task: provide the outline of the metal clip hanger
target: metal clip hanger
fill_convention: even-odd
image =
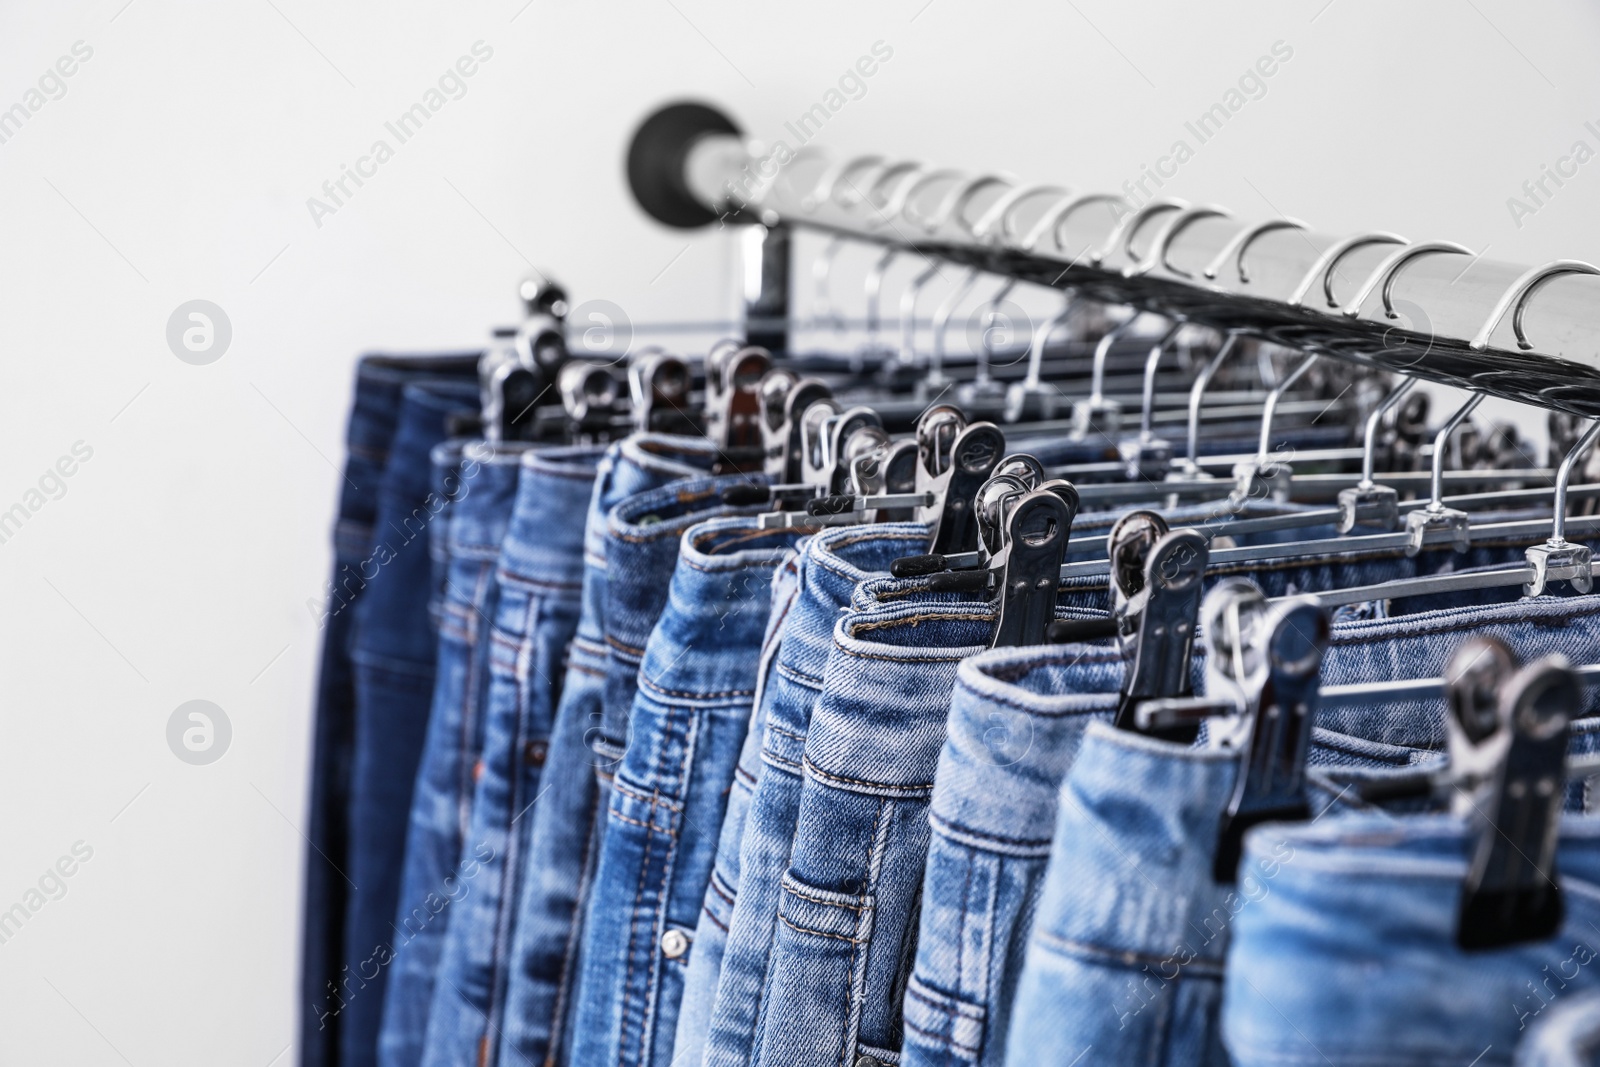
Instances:
[[[1303,821],[1311,817],[1305,765],[1319,697],[1319,671],[1330,633],[1326,614],[1308,597],[1270,604],[1249,582],[1231,581],[1220,585],[1207,595],[1202,611],[1208,652],[1206,672],[1207,696],[1231,699],[1238,710],[1233,730],[1215,727],[1215,743],[1240,749],[1240,763],[1234,789],[1220,823],[1212,878],[1219,884],[1232,884],[1236,879],[1245,831],[1261,823]]]
[[[991,648],[1042,644],[1047,640],[1047,629],[1053,621],[1058,593],[1060,564],[1065,554],[1077,508],[1077,494],[1069,481],[1049,481],[1023,494],[1008,497],[999,502],[1001,537],[988,567],[994,579],[998,616]]]
[[[608,364],[574,359],[563,366],[557,380],[558,391],[569,422],[569,435],[573,443],[591,444],[609,441],[613,436],[621,393],[619,384]]]
[[[1198,735],[1198,720],[1170,719],[1144,707],[1150,701],[1168,702],[1189,696],[1193,641],[1196,635],[1208,545],[1203,535],[1192,529],[1169,530],[1164,520],[1152,512],[1134,511],[1120,519],[1108,536],[1112,561],[1112,610],[1126,666],[1114,726],[1172,741],[1190,742]]]
[[[632,415],[635,431],[697,436],[701,433],[700,421],[690,407],[691,372],[687,363],[679,357],[658,350],[641,352],[629,364],[629,375]]]
[[[1476,841],[1463,886],[1455,942],[1465,950],[1485,950],[1549,938],[1559,929],[1565,910],[1556,877],[1556,848],[1565,788],[1569,725],[1582,711],[1582,684],[1563,656],[1549,656],[1510,674],[1515,661],[1509,649],[1493,639],[1477,638],[1466,642],[1453,658],[1448,672],[1452,710],[1448,723],[1454,811],[1476,824]]]

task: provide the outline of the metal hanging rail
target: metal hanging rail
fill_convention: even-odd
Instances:
[[[915,254],[1227,331],[1239,331],[1314,354],[1346,359],[1584,417],[1600,417],[1600,277],[1600,268],[1573,259],[1532,268],[1485,259],[1452,242],[1412,242],[1391,232],[1330,237],[1289,218],[1245,223],[1219,208],[1157,198],[1137,206],[1113,194],[1075,194],[1062,186],[1026,185],[996,174],[973,175],[870,155],[834,164],[804,150],[783,161],[757,156],[729,118],[703,105],[677,103],[649,116],[636,133],[627,158],[630,183],[642,207],[661,222],[684,228],[722,222],[747,225],[746,312],[765,320],[788,318],[791,233],[804,228]],[[752,341],[783,348],[784,333],[768,330]]]

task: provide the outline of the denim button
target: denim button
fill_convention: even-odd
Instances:
[[[664,932],[660,943],[663,954],[670,959],[677,959],[681,957],[687,952],[690,943],[689,938],[683,931],[674,929]]]
[[[854,1063],[854,1067],[885,1067],[876,1057],[864,1054],[857,1057]]]
[[[529,740],[524,747],[524,757],[527,765],[535,767],[543,766],[546,760],[548,746],[546,742],[537,740]]]

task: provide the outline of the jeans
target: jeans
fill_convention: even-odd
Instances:
[[[386,1067],[413,1067],[420,1062],[441,948],[481,857],[464,847],[482,738],[488,650],[487,619],[495,609],[494,569],[515,496],[521,446],[499,450],[483,441],[455,441],[434,449],[437,484],[449,493],[449,509],[432,527],[443,526],[447,564],[439,615],[437,670],[423,749],[413,789],[398,904],[391,929],[389,971],[379,1043],[379,1062]]]
[[[469,1065],[493,1062],[505,1003],[506,969],[518,880],[531,821],[525,817],[539,796],[562,669],[578,623],[584,508],[592,492],[599,450],[562,448],[531,452],[522,457],[509,526],[502,542],[493,584],[498,589],[488,628],[481,756],[474,769],[462,859],[480,867],[455,905],[444,941],[430,1010],[426,1010],[426,1066]]]
[[[766,701],[786,624],[801,593],[801,558],[809,538],[801,537],[788,549],[773,574],[767,626],[757,663],[751,720],[738,756],[715,851],[713,866],[700,911],[696,919],[673,1050],[676,1062],[699,1065],[704,1060],[704,1050],[728,939],[728,919],[740,879],[740,853],[755,792],[761,776],[763,743],[766,733]]]
[[[1519,1039],[1557,1005],[1600,988],[1600,819],[1568,815],[1561,826],[1557,864],[1566,909],[1562,928],[1553,938],[1488,951],[1464,952],[1454,942],[1461,888],[1476,834],[1459,819],[1441,815],[1393,819],[1361,814],[1308,826],[1263,825],[1246,836],[1245,870],[1270,890],[1238,914],[1228,961],[1223,1026],[1227,1049],[1239,1067],[1315,1063],[1343,1067],[1361,1063],[1509,1065]]]
[[[748,518],[706,519],[738,514],[719,503],[721,490],[745,476],[695,480],[631,498],[612,511],[608,544],[610,652],[605,715],[593,744],[598,759],[616,758],[602,769],[601,799],[606,806],[582,950],[582,970],[571,1060],[574,1065],[669,1062],[692,927],[704,896],[733,770],[750,718],[760,647],[767,627],[771,574],[799,534],[792,531],[759,531]],[[634,699],[626,720],[613,718],[613,697],[630,690]]]
[[[398,429],[380,487],[375,540],[369,555],[374,573],[354,608],[355,707],[349,811],[349,884],[343,963],[337,992],[329,991],[322,1000],[341,1015],[340,1062],[344,1067],[367,1067],[375,1062],[413,787],[422,752],[434,682],[438,639],[427,618],[431,567],[425,539],[446,501],[432,491],[431,450],[442,441],[447,413],[475,402],[475,390],[463,386],[445,394],[412,385],[404,390]]]
[[[765,1067],[854,1063],[863,1055],[884,1062],[898,1061],[902,1027],[901,1004],[915,946],[916,913],[929,837],[927,810],[959,662],[983,649],[992,635],[995,615],[990,604],[914,604],[843,615],[834,628],[834,645],[804,744],[803,777],[793,840],[782,881],[766,991],[762,999],[754,1062]]]
[[[802,786],[803,755],[812,712],[822,689],[837,617],[859,583],[885,571],[894,559],[926,550],[927,528],[919,524],[899,523],[826,530],[807,541],[797,562],[799,591],[789,612],[758,712],[764,723],[754,785],[737,852],[720,850],[698,927],[696,954],[700,954],[711,931],[727,931],[719,973],[702,980],[715,983],[703,1045],[705,1067],[746,1067],[751,1061],[781,893],[782,874],[788,866]],[[680,1024],[679,1040],[685,1064],[693,1064],[696,1038]],[[691,983],[685,1006],[704,996],[698,983]]]
[[[346,438],[347,457],[334,532],[334,566],[324,602],[315,610],[323,633],[313,730],[310,796],[308,807],[302,955],[299,983],[301,999],[300,1062],[306,1067],[327,1067],[338,1062],[338,1016],[329,985],[340,977],[349,883],[343,874],[349,863],[348,821],[354,738],[354,671],[350,657],[355,603],[366,585],[378,508],[378,487],[390,458],[398,425],[403,389],[407,382],[433,380],[468,382],[475,372],[476,354],[407,358],[365,356],[358,365]]]
[[[1225,1063],[1218,1031],[1224,959],[1232,917],[1260,891],[1244,877],[1233,891],[1209,881],[1218,821],[1237,772],[1237,756],[1217,750],[1184,747],[1093,726],[1062,790],[1053,843],[1037,894],[1037,911],[1012,1007],[1008,1054],[1071,1059],[1090,1046],[1109,1062]],[[1524,658],[1562,650],[1581,663],[1600,656],[1600,598],[1588,597],[1439,612],[1335,626],[1321,669],[1322,685],[1441,675],[1460,638],[1469,632],[1498,634]],[[1444,743],[1441,702],[1377,698],[1358,706],[1330,706],[1319,711],[1309,762],[1318,767],[1361,768],[1367,773],[1436,761]],[[1020,687],[1046,708],[1114,702],[1081,694],[1116,692],[1122,673],[1120,658],[1110,647],[1066,646],[1052,650],[990,654],[969,664],[969,674],[991,674],[991,697]],[[1017,701],[995,701],[988,737],[1019,735]],[[1594,751],[1596,719],[1575,724],[1572,752]],[[971,1062],[1002,1030],[969,1024]],[[966,792],[980,809],[998,790],[977,785]],[[948,870],[937,881],[930,870],[928,895],[948,894]],[[964,1007],[1002,1013],[1005,1009],[971,996]],[[955,934],[933,932],[948,957]],[[936,990],[960,995],[948,976]],[[1184,930],[1204,930],[1198,941],[1181,938]],[[993,777],[991,768],[975,762],[972,767]],[[1325,791],[1343,796],[1336,780]]]
[[[717,456],[709,441],[663,435],[637,435],[610,446],[598,469],[585,520],[580,614],[557,704],[541,785],[543,796],[526,818],[530,820],[507,967],[508,979],[498,1062],[506,1067],[565,1062],[570,1040],[582,912],[592,874],[598,793],[595,764],[587,737],[601,720],[608,652],[605,607],[608,581],[606,525],[610,510],[629,496],[707,472]]]
[[[1513,1062],[1515,1067],[1597,1067],[1600,1063],[1600,990],[1563,997],[1540,1012],[1535,1020],[1529,1023],[1519,1041]]]

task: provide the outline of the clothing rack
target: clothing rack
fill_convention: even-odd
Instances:
[[[790,318],[792,234],[810,230],[976,268],[990,275],[1076,292],[1079,296],[1256,337],[1306,352],[1351,360],[1527,404],[1594,419],[1600,410],[1600,268],[1573,259],[1531,267],[1485,259],[1452,242],[1415,242],[1384,231],[1341,237],[1317,233],[1294,219],[1242,222],[1221,208],[1156,198],[1138,205],[1117,194],[1080,194],[1058,185],[1025,185],[995,173],[972,175],[869,155],[832,165],[804,149],[783,161],[759,156],[729,117],[702,104],[672,104],[650,115],[634,134],[626,168],[638,203],[657,220],[682,229],[721,223],[745,226],[748,341],[784,350]],[[914,193],[919,186],[940,204],[934,211]],[[863,193],[893,190],[881,204]],[[1402,308],[1420,309],[1405,326]]]

